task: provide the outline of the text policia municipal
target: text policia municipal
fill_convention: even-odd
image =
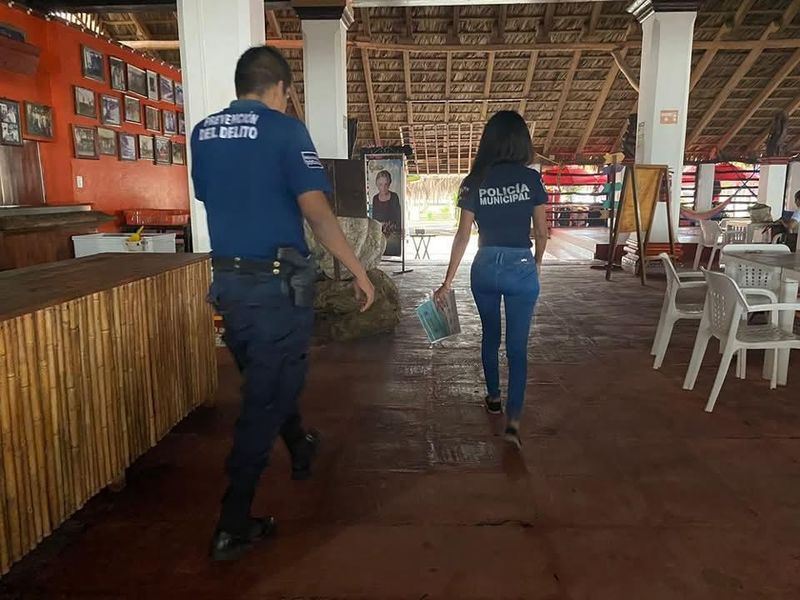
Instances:
[[[502,204],[509,204],[530,201],[530,188],[524,183],[517,183],[517,184],[499,187],[480,188],[479,193],[479,204],[482,206],[488,206]]]

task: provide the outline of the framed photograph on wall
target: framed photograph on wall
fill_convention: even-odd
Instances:
[[[160,111],[156,108],[151,106],[145,106],[145,126],[147,130],[155,132],[161,133],[160,115]]]
[[[170,79],[159,74],[159,80],[160,98],[162,102],[173,103],[174,105],[175,99],[173,82],[174,81]]]
[[[101,97],[101,122],[106,125],[121,126],[122,122],[122,109],[121,100],[119,97],[102,94]]]
[[[97,118],[97,113],[96,96],[94,91],[89,89],[77,86],[74,86],[74,96],[75,114],[89,118]]]
[[[176,105],[180,106],[184,106],[184,100],[182,84],[178,82],[175,82],[175,101]]]
[[[0,144],[9,145],[22,145],[20,106],[18,102],[12,100],[0,98]]]
[[[185,136],[186,134],[185,117],[185,113],[179,112],[177,115],[178,131],[178,135]]]
[[[163,131],[165,135],[176,135],[178,130],[177,127],[177,119],[175,111],[164,110],[162,111],[163,117]]]
[[[171,146],[170,140],[164,137],[156,136],[155,139],[155,163],[161,165],[170,165],[172,157]]]
[[[153,136],[145,135],[138,135],[139,156],[141,160],[155,161],[154,146],[154,140]]]
[[[126,83],[125,62],[117,57],[109,57],[109,64],[111,88],[118,91],[126,91]]]
[[[143,70],[130,64],[127,64],[127,88],[130,92],[146,98],[147,96],[147,81],[146,72]]]
[[[48,106],[33,103],[25,102],[25,115],[26,137],[45,140],[52,140],[54,136],[53,133],[53,117],[52,108]]]
[[[117,139],[117,133],[111,129],[103,128],[97,128],[98,144],[99,154],[102,155],[116,156],[118,154]]]
[[[118,137],[119,145],[119,157],[121,161],[133,161],[137,160],[137,142],[136,135],[125,133],[119,133]]]
[[[185,164],[185,144],[181,143],[173,142],[172,145],[172,164],[183,165]]]
[[[101,82],[105,82],[105,74],[103,54],[93,49],[86,46],[81,46],[82,62],[82,73],[85,78]]]
[[[97,129],[93,127],[87,127],[72,125],[75,157],[82,159],[99,159],[97,144]]]
[[[129,96],[125,96],[124,103],[125,121],[133,123],[142,123],[141,106],[141,102],[139,99]]]
[[[159,101],[159,82],[158,75],[155,71],[147,70],[146,74],[147,78],[147,88],[148,92],[147,95],[148,99],[155,101]]]

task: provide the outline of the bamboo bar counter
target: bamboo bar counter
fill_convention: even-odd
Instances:
[[[125,469],[195,407],[212,399],[217,383],[212,311],[205,301],[211,273],[208,255],[131,253],[102,255],[0,273],[0,547],[0,573],[6,573],[12,565],[103,488],[124,478]]]

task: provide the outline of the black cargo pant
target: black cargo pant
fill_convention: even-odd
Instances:
[[[219,526],[222,530],[235,534],[246,532],[249,525],[250,509],[260,476],[268,462],[270,452],[276,438],[280,433],[290,451],[304,436],[298,401],[304,385],[308,366],[308,353],[313,330],[314,314],[312,308],[294,306],[281,279],[270,272],[215,271],[209,299],[222,317],[225,330],[224,340],[234,357],[243,378],[240,414],[236,425],[232,450],[227,460],[228,487],[223,498]]]

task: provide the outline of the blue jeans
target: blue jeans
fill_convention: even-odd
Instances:
[[[269,273],[251,273],[227,271],[215,271],[209,299],[222,317],[225,329],[224,340],[231,352],[242,375],[240,415],[236,424],[233,446],[226,465],[229,484],[223,499],[219,527],[229,533],[240,533],[248,530],[251,505],[261,473],[268,463],[269,453],[279,433],[289,448],[305,435],[301,422],[298,400],[304,386],[308,365],[308,354],[313,331],[314,309],[294,306],[281,279]]]
[[[482,359],[488,395],[494,398],[500,397],[499,364],[498,356],[501,340],[501,298],[505,303],[506,326],[506,345],[509,368],[509,380],[506,413],[509,420],[515,420],[519,418],[523,409],[527,377],[528,339],[533,313],[540,289],[537,270],[532,253],[529,249],[496,247],[484,247],[479,250],[471,268],[471,288],[480,316],[483,330],[482,347]]]

